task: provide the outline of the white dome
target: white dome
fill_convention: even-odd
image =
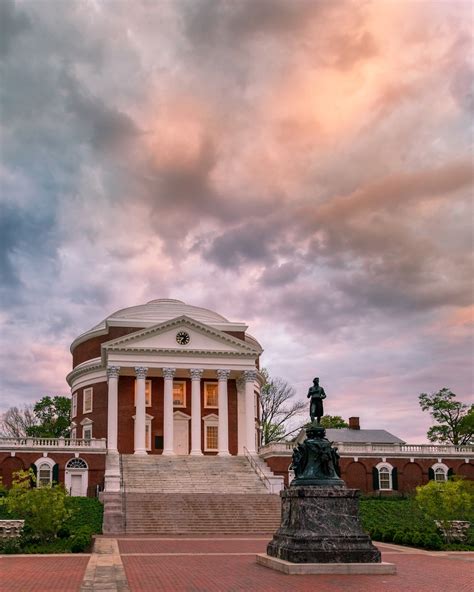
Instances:
[[[145,304],[119,310],[107,317],[107,319],[120,319],[131,320],[150,321],[156,324],[162,322],[184,315],[188,316],[198,321],[205,323],[228,323],[226,318],[214,312],[204,308],[189,305],[179,300],[171,299],[157,299],[152,300]]]
[[[245,331],[248,327],[241,323],[234,323],[217,313],[205,308],[190,305],[175,299],[156,299],[143,304],[118,310],[107,317],[101,322],[76,338],[71,345],[71,351],[80,343],[95,335],[103,334],[106,330],[108,322],[116,326],[125,326],[148,327],[185,315],[199,322],[224,330]]]

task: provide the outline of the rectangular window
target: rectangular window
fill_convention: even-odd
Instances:
[[[84,389],[83,394],[83,413],[88,413],[92,412],[93,408],[93,388],[92,387]]]
[[[218,451],[218,426],[206,426],[206,451]]]
[[[83,429],[83,439],[89,440],[92,439],[92,426],[88,425],[90,426],[84,426]]]
[[[183,381],[173,381],[173,407],[186,407],[186,383]]]
[[[204,385],[204,408],[218,408],[218,384],[214,383],[206,382]]]
[[[152,380],[145,380],[145,406],[147,407],[151,407]],[[136,407],[136,400],[137,384],[137,380],[135,380],[134,402],[134,403]]]
[[[77,431],[77,427],[76,429],[75,427],[71,429],[71,439],[76,439],[77,435],[76,437]]]
[[[388,469],[386,468],[381,468],[379,471],[379,484],[380,490],[390,490],[391,488],[391,484],[390,473]]]
[[[73,418],[77,416],[77,392],[72,395],[71,418]]]
[[[46,486],[51,484],[52,478],[52,469],[48,464],[44,463],[39,466],[37,481],[38,486]]]

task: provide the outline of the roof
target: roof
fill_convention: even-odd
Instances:
[[[404,441],[385,430],[379,429],[360,429],[358,430],[346,428],[332,429],[326,429],[326,436],[328,440],[336,442],[353,443],[397,443],[404,444]]]
[[[143,304],[118,310],[108,316],[102,321],[76,338],[71,345],[71,351],[80,343],[96,335],[105,334],[109,325],[120,326],[128,326],[140,328],[150,327],[178,317],[185,316],[222,331],[229,331],[246,332],[247,324],[231,322],[223,316],[206,308],[190,305],[180,300],[172,299],[156,299]],[[246,341],[261,348],[257,341],[246,333]]]

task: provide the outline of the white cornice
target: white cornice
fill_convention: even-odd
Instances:
[[[66,376],[66,380],[70,386],[72,386],[72,382],[78,377],[82,375],[100,370],[106,370],[100,358],[94,358],[94,359],[82,363],[77,366]]]

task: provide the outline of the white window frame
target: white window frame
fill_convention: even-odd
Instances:
[[[72,440],[77,438],[77,426],[75,422],[72,422],[71,424],[70,439],[72,439]]]
[[[145,382],[145,406],[147,407],[151,407],[152,405],[152,380],[150,379],[146,379]],[[134,398],[134,405],[136,408],[137,381],[137,379],[135,379]]]
[[[207,404],[207,385],[211,385],[216,387],[218,390],[218,382],[205,381],[204,384],[204,408],[209,409],[218,409],[218,393],[217,396],[217,405],[211,405]]]
[[[218,452],[218,423],[219,425],[218,415],[214,414],[210,414],[203,417],[202,420],[204,424],[204,452]],[[217,427],[217,447],[214,449],[207,446],[207,427]]]
[[[39,457],[34,463],[37,469],[36,476],[36,487],[46,486],[48,485],[52,485],[53,477],[53,469],[56,462],[50,458],[46,457]],[[41,485],[40,482],[40,467],[45,464],[48,465],[50,473],[49,483]]]
[[[173,407],[176,408],[186,408],[187,399],[186,386],[186,381],[182,380],[174,380],[173,383],[173,390],[175,385],[182,384],[183,386],[184,400],[184,404],[182,404],[178,405],[174,403],[174,391],[173,394]]]
[[[93,387],[83,388],[83,412],[84,414],[93,412]],[[86,408],[86,392],[90,392],[90,408]]]
[[[82,439],[87,440],[92,440],[93,438],[93,429],[92,424],[87,424],[83,426],[82,435]],[[90,432],[89,436],[86,436],[86,432]]]
[[[436,482],[444,482],[448,480],[448,474],[449,468],[446,464],[437,462],[433,465],[432,465],[431,469],[433,470],[434,480]],[[436,479],[436,475],[438,471],[442,471],[444,474],[444,479],[442,480],[438,480]]]
[[[81,496],[87,496],[88,482],[88,465],[86,461],[81,458],[77,458],[87,465],[81,468],[70,467],[69,464],[73,461],[77,459],[74,457],[69,459],[65,466],[65,487],[71,496],[72,480],[72,475],[81,475]]]
[[[78,396],[77,392],[76,392],[72,394],[71,411],[71,418],[75,418],[77,415],[77,396]]]
[[[390,463],[383,462],[376,465],[376,468],[378,472],[379,491],[393,491],[393,467]],[[382,487],[381,474],[381,470],[386,475],[388,470],[389,482],[389,487]]]

